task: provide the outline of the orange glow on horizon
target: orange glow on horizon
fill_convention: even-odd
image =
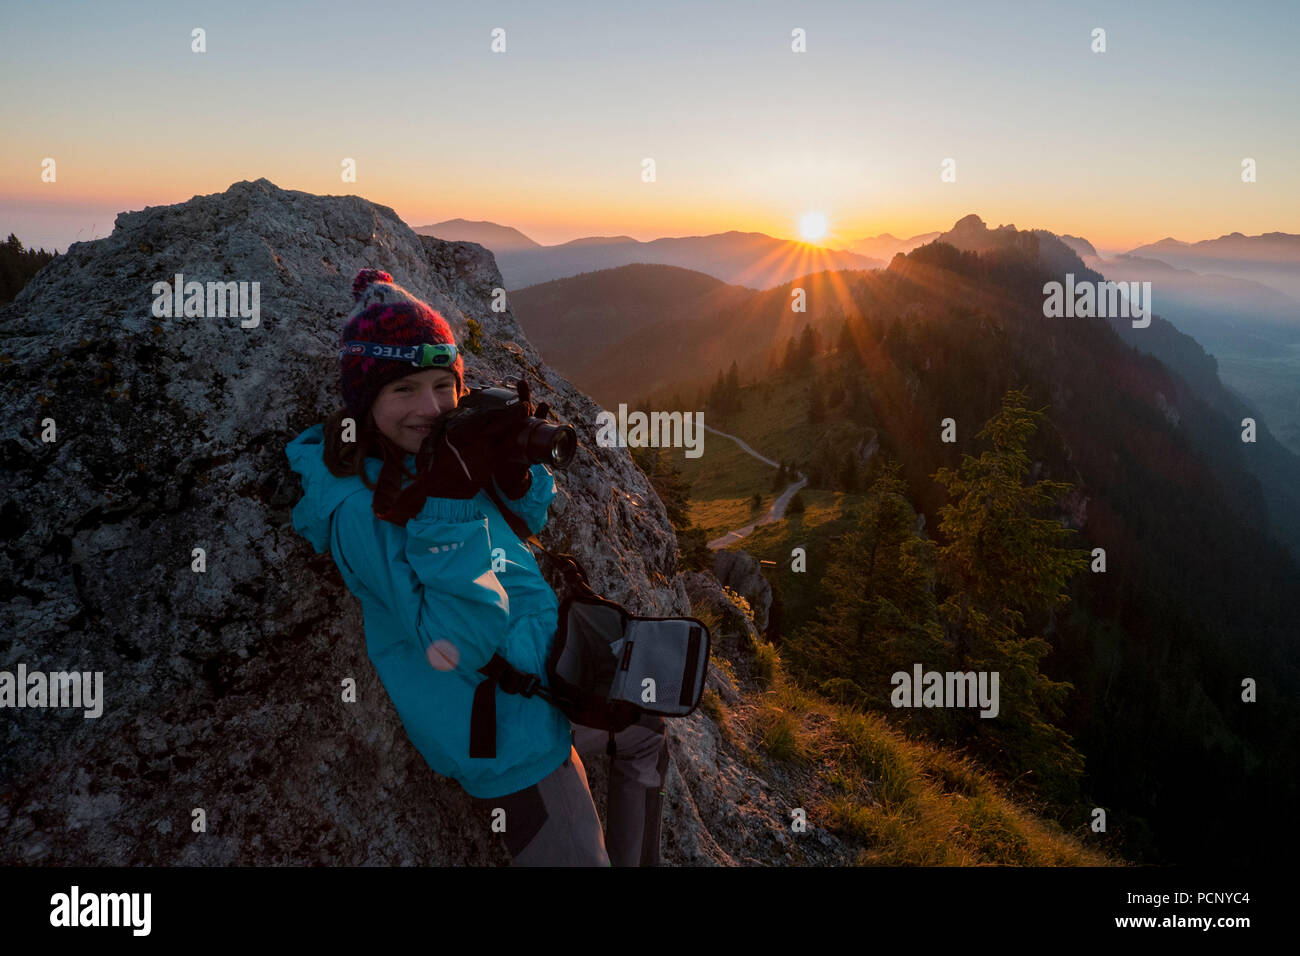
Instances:
[[[184,202],[196,196],[223,192],[237,181],[266,178],[282,188],[335,196],[354,195],[394,209],[407,225],[417,227],[456,218],[491,222],[514,229],[546,247],[593,236],[628,236],[639,241],[737,232],[762,234],[816,248],[843,249],[858,240],[889,234],[901,240],[917,235],[948,230],[961,217],[974,212],[991,228],[1008,222],[1023,230],[1036,228],[1083,237],[1102,250],[1127,250],[1170,236],[1190,243],[1238,231],[1251,235],[1272,231],[1289,231],[1285,222],[1273,221],[1252,226],[1226,213],[1208,224],[1206,210],[1190,207],[1177,218],[1148,223],[1140,210],[1126,213],[1123,223],[1094,208],[1070,210],[1066,199],[1056,208],[1034,208],[1031,199],[945,203],[943,208],[919,202],[909,209],[897,200],[869,215],[855,215],[852,207],[838,212],[835,227],[815,239],[803,233],[799,214],[760,210],[760,203],[717,198],[710,202],[685,201],[677,205],[660,205],[635,192],[611,196],[601,191],[572,198],[570,183],[558,183],[554,194],[545,195],[528,186],[502,188],[496,184],[459,179],[452,185],[431,187],[428,181],[405,183],[393,178],[345,183],[323,176],[304,179],[271,171],[233,174],[186,168],[144,178],[137,172],[119,177],[98,169],[95,179],[72,179],[61,165],[57,184],[30,183],[23,188],[6,190],[0,201],[50,209],[66,216],[85,206],[88,229],[110,209],[113,213]],[[110,218],[95,230],[105,236],[113,225]]]

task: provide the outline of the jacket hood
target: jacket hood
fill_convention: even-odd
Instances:
[[[329,549],[332,515],[350,495],[363,492],[372,493],[359,476],[336,477],[326,466],[323,460],[324,446],[323,424],[317,424],[305,430],[286,446],[286,453],[292,470],[301,476],[304,492],[303,496],[292,511],[293,527],[309,541],[317,553],[323,553]],[[383,463],[376,458],[366,458],[367,474],[371,481],[377,481]],[[407,464],[413,466],[415,456],[407,456]]]

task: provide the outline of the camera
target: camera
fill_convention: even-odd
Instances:
[[[503,418],[509,422],[512,412],[517,419],[513,442],[516,457],[530,464],[540,463],[564,469],[576,453],[577,439],[575,428],[566,424],[555,425],[527,413],[527,405],[517,389],[507,386],[472,387],[450,415],[447,428],[454,431],[464,430],[471,435],[478,427],[492,423],[494,430],[501,427]]]

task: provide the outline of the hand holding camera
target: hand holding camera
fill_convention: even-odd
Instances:
[[[561,467],[567,465],[576,449],[576,434],[571,426],[546,423],[550,410],[547,402],[534,406],[526,379],[521,379],[517,387],[473,388],[460,405],[438,418],[416,454],[416,480],[401,492],[393,509],[384,511],[388,518],[402,524],[421,508],[426,497],[470,499],[494,480],[511,500],[521,498],[531,485],[531,465],[539,462]]]

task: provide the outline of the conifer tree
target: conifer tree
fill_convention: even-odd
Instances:
[[[1026,445],[1043,413],[1026,408],[1027,393],[1024,389],[1006,392],[1001,409],[976,436],[990,441],[993,447],[976,458],[965,455],[957,472],[943,467],[933,477],[947,488],[950,501],[939,509],[939,531],[947,543],[939,551],[940,578],[948,592],[939,609],[962,669],[1000,673],[1000,713],[997,720],[968,719],[971,728],[991,762],[1012,775],[1026,774],[1057,798],[1068,799],[1082,770],[1082,758],[1072,747],[1070,737],[1050,722],[1060,716],[1062,702],[1073,685],[1049,680],[1037,667],[1052,647],[1040,636],[1027,636],[1026,614],[1040,616],[1068,602],[1068,578],[1087,567],[1087,551],[1065,547],[1073,532],[1045,513],[1072,487],[1067,483],[1045,480],[1024,484],[1030,465]]]
[[[808,423],[815,424],[823,422],[826,417],[826,410],[819,383],[814,381],[809,385],[809,400]]]
[[[773,491],[781,491],[790,481],[787,474],[784,462],[781,462],[775,474],[772,485]]]
[[[855,357],[857,353],[856,343],[853,336],[848,320],[845,320],[841,325],[837,346],[837,350],[842,357],[849,358]]]
[[[790,661],[815,682],[850,681],[863,703],[888,708],[892,674],[900,670],[910,674],[915,662],[927,669],[946,670],[951,657],[944,639],[933,590],[936,571],[936,544],[915,534],[916,519],[897,462],[886,462],[868,492],[854,529],[843,536],[833,550],[824,577],[827,599],[820,605],[816,622],[798,631],[787,643]],[[945,725],[947,714],[911,714],[937,727]]]
[[[787,342],[783,361],[781,365],[782,370],[788,372],[794,372],[799,370],[799,351],[794,337],[792,335]]]
[[[839,482],[842,491],[849,494],[856,493],[858,482],[858,467],[857,456],[853,448],[848,448],[845,453],[839,475]]]
[[[809,324],[805,324],[797,346],[796,367],[803,372],[811,369],[814,358],[818,350],[818,345],[816,333]]]
[[[686,528],[690,523],[689,506],[690,482],[677,467],[660,459],[651,478],[652,484],[664,505],[670,522],[676,528]],[[656,456],[663,452],[659,449]]]

